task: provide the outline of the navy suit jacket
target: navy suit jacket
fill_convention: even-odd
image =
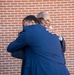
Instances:
[[[23,52],[24,49],[21,50],[13,52],[11,52],[11,56],[19,59],[24,59],[24,50]],[[62,41],[59,40],[60,42],[63,54],[63,56],[66,50],[66,47],[64,38],[62,36]],[[65,59],[65,58],[64,57],[64,59]],[[65,61],[65,63],[66,63],[66,62]]]
[[[23,75],[69,75],[69,73],[64,63],[64,59],[62,53],[62,49],[57,35],[51,33],[47,31],[46,32],[46,28],[39,24],[35,25],[33,25],[24,27],[23,30],[19,36],[14,41],[10,43],[7,49],[8,52],[11,52],[18,51],[24,48],[24,53],[25,53],[24,57],[25,61],[23,67],[24,65],[24,68]]]

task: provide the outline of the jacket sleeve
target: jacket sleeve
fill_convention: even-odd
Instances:
[[[16,39],[17,40],[15,40],[8,45],[7,50],[8,52],[12,52],[20,50],[26,46],[27,44],[27,42],[26,31],[22,31]]]
[[[66,46],[64,38],[62,36],[62,41],[60,41],[60,42],[62,49],[62,50],[64,54],[66,50]]]
[[[20,51],[15,51],[11,53],[11,56],[15,58],[22,59],[24,59],[25,54],[23,50],[18,50]]]

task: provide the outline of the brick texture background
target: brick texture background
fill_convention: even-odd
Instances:
[[[27,15],[32,14],[37,15],[37,13],[40,13],[38,12],[45,10],[43,11],[48,11],[50,14],[51,20],[52,18],[52,23],[51,23],[55,29],[59,32],[61,32],[65,39],[66,43],[66,54],[65,52],[66,66],[68,67],[68,71],[69,70],[71,75],[74,75],[74,0],[0,0],[0,75],[20,75],[21,69],[21,64],[22,60],[11,57],[11,54],[6,51],[7,45],[17,37],[19,31],[20,32],[22,29],[22,19]]]

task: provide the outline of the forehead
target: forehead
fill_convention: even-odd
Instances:
[[[47,14],[43,17],[46,19],[50,19],[50,18],[49,14]]]

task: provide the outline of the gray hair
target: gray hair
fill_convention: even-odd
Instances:
[[[37,18],[45,18],[46,15],[49,15],[49,13],[45,11],[41,11],[43,12],[38,13]]]
[[[49,14],[47,11],[43,11],[39,13],[38,13],[37,17],[38,19],[41,18],[46,19],[46,15],[50,15]],[[51,22],[52,22],[51,18],[50,21]]]

